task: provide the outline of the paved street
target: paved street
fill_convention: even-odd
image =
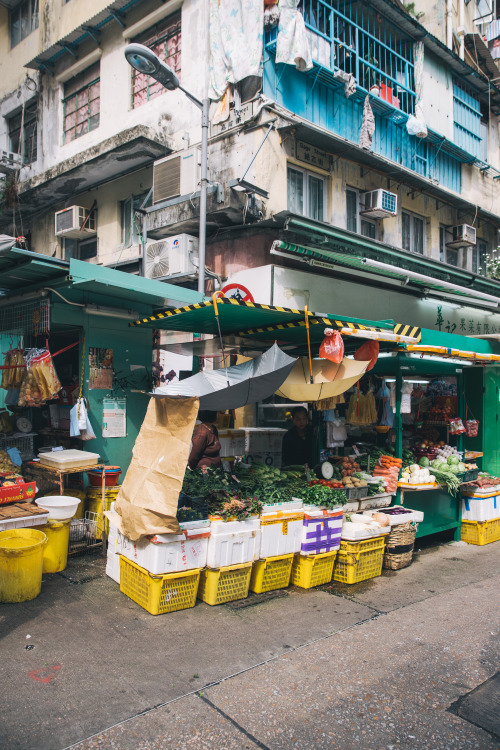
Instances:
[[[0,607],[2,698],[0,741],[1,750],[45,750],[113,748],[120,750],[181,749],[216,750],[359,748],[365,749],[424,748],[500,748],[500,693],[495,677],[500,665],[500,541],[482,548],[456,543],[422,550],[411,567],[349,588],[337,584],[308,592],[290,587],[283,596],[250,599],[254,606],[226,605],[214,608],[204,605],[171,615],[152,617],[120,593],[117,584],[102,575],[101,559],[73,564],[62,574],[46,577],[41,596],[32,602]]]

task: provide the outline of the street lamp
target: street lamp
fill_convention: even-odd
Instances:
[[[201,294],[205,294],[206,228],[207,204],[208,164],[208,137],[210,100],[205,97],[202,101],[182,87],[175,72],[149,48],[141,44],[133,43],[126,46],[124,54],[129,64],[140,73],[150,76],[168,90],[180,89],[200,110],[202,114],[201,165],[200,208],[199,249],[199,267],[198,290]]]

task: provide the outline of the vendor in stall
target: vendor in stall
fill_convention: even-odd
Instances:
[[[310,466],[314,464],[313,457],[313,431],[309,421],[307,409],[303,406],[297,406],[292,409],[292,419],[293,425],[283,437],[282,444],[282,466],[297,465],[306,463]]]
[[[191,450],[188,461],[189,467],[194,470],[203,466],[208,467],[217,467],[222,465],[220,454],[221,447],[215,423],[217,419],[217,412],[213,411],[199,410],[198,417],[201,423],[195,429],[193,434]]]

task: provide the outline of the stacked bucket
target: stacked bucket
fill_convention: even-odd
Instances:
[[[101,486],[97,487],[88,485],[86,492],[86,497],[85,510],[97,514],[97,525],[96,540],[102,539],[103,520],[102,515],[102,490]],[[109,511],[121,488],[121,484],[114,486],[105,486],[105,510]],[[105,520],[105,531],[107,536],[109,533],[109,525],[107,520]]]

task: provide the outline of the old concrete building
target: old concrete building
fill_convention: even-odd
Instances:
[[[487,270],[487,257],[497,247],[500,225],[499,75],[495,49],[496,12],[485,13],[485,2],[418,2],[409,6],[387,0],[351,3],[340,0],[305,0],[282,3],[280,20],[256,0],[242,4],[252,17],[230,21],[226,3],[119,0],[109,3],[92,0],[5,0],[0,3],[0,143],[4,176],[0,231],[26,236],[29,248],[41,253],[81,259],[194,286],[197,274],[196,241],[199,229],[200,112],[180,90],[170,91],[131,69],[122,53],[130,41],[147,44],[176,71],[184,88],[201,98],[214,91],[218,38],[226,39],[225,62],[230,71],[225,99],[212,103],[209,146],[207,293],[229,281],[246,286],[256,301],[351,314],[371,319],[392,317],[463,332],[500,330],[500,316],[495,313],[500,286]],[[287,24],[291,17],[302,52],[283,61]],[[259,75],[251,67],[251,51],[260,45]]]

